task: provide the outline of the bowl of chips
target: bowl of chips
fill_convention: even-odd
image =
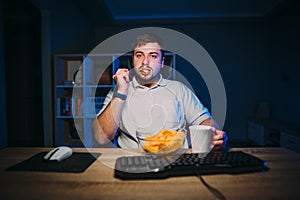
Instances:
[[[157,133],[151,134],[147,133],[137,132],[137,137],[139,144],[139,148],[148,153],[159,154],[166,154],[175,152],[183,148],[185,142],[186,136],[186,131],[182,129],[174,131],[170,130],[162,129],[163,130],[159,130]]]

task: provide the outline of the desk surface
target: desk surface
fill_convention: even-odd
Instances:
[[[122,155],[134,154],[134,152],[125,151],[121,149],[108,149],[100,148],[90,149],[90,152],[99,152],[103,154],[83,173],[25,172],[21,172],[5,171],[6,168],[24,160],[37,153],[49,150],[44,148],[8,148],[0,150],[0,193],[1,199],[105,199],[201,199],[216,199],[213,195],[196,176],[170,178],[162,180],[125,181],[114,178],[114,170],[109,166],[114,166],[116,158]],[[241,150],[256,156],[267,161],[271,171],[263,173],[262,172],[237,175],[230,175],[226,174],[216,175],[209,175],[203,176],[204,180],[211,186],[218,190],[228,199],[300,199],[300,190],[298,185],[300,178],[300,154],[291,151],[283,148],[236,148],[230,150]],[[85,149],[74,149],[74,152],[83,152],[88,151]]]

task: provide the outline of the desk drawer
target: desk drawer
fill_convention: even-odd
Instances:
[[[297,152],[300,152],[300,137],[298,136],[294,136],[296,135],[289,134],[285,132],[282,132],[281,135],[280,146],[293,150]]]

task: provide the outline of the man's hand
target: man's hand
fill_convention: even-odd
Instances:
[[[212,145],[214,145],[212,150],[224,150],[227,142],[228,138],[226,134],[227,133],[221,130],[217,130],[215,127],[212,127]]]
[[[114,74],[112,78],[115,80],[117,88],[116,88],[118,93],[123,94],[127,94],[129,83],[130,82],[129,77],[129,70],[124,68],[119,68],[115,74]]]
[[[212,141],[213,149],[211,150],[225,150],[226,145],[228,138],[226,132],[219,130],[219,126],[215,120],[211,118],[208,118],[200,123],[200,125],[207,125],[212,127]]]

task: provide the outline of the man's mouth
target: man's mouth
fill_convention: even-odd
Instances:
[[[150,74],[151,73],[151,69],[147,68],[141,68],[139,71],[141,75],[146,76]]]

